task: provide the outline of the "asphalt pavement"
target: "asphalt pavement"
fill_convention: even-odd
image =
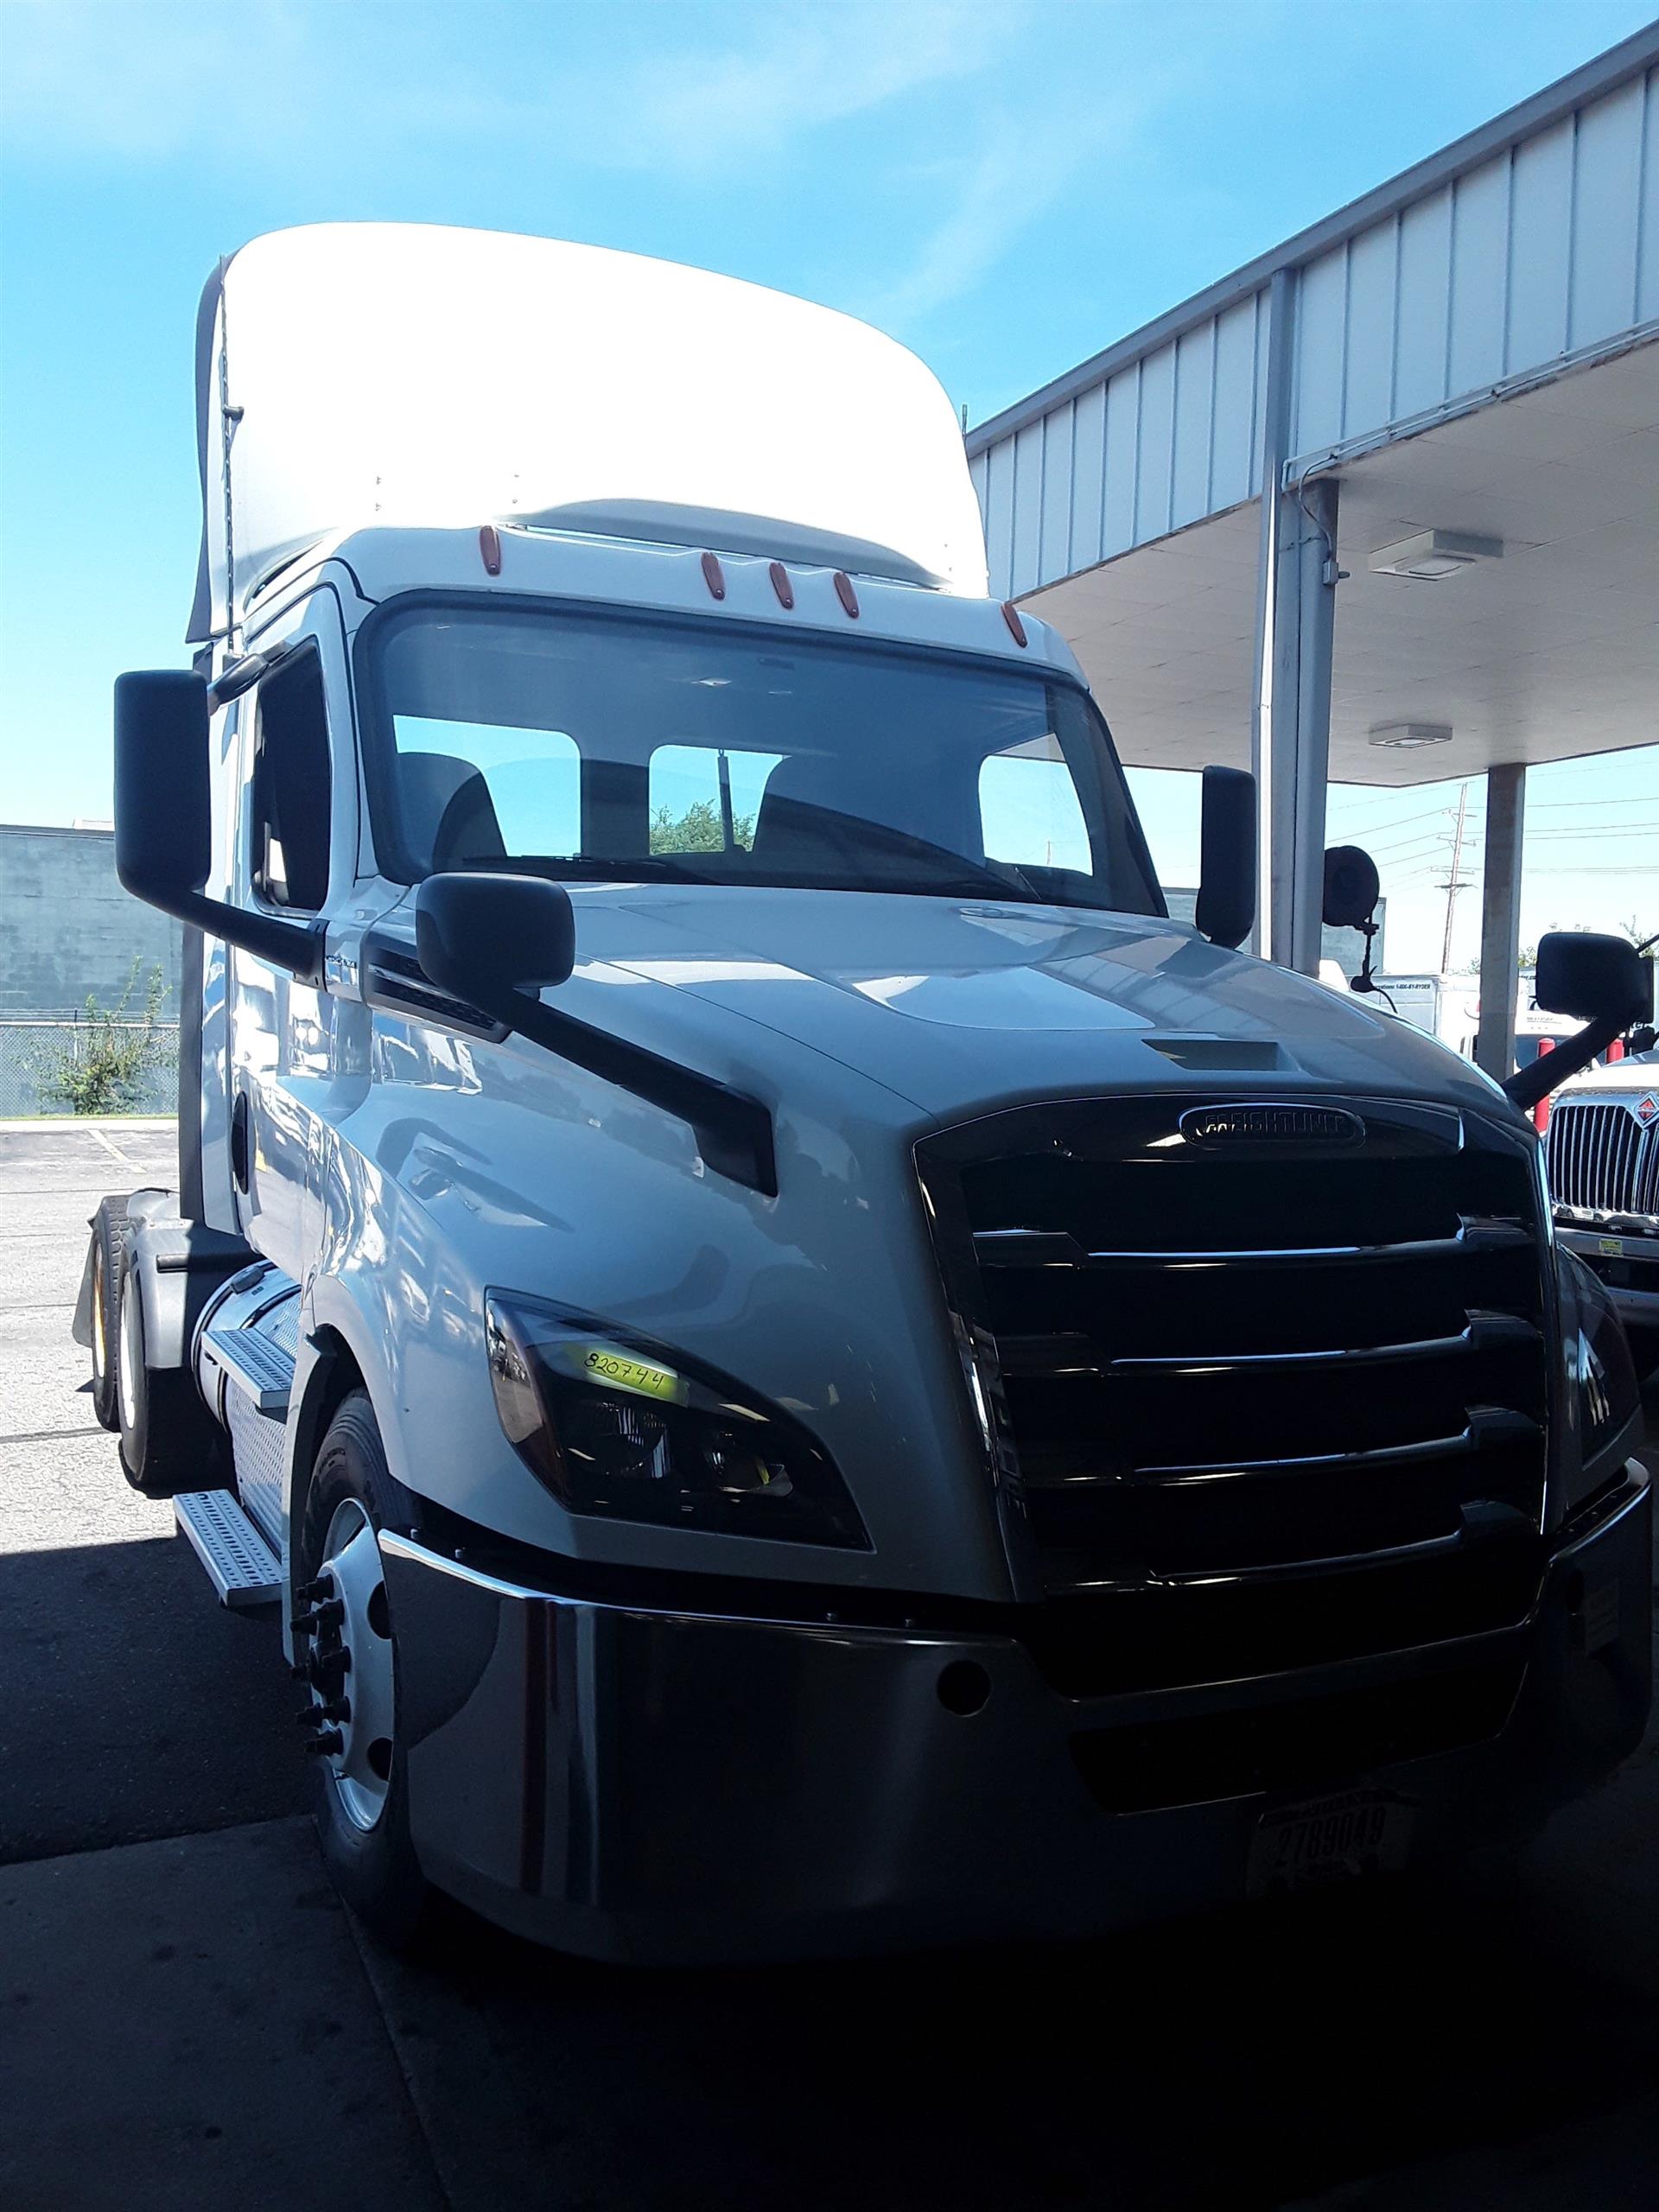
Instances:
[[[361,2212],[492,2212],[506,2204],[579,2212],[1048,2212],[1048,2208],[1317,2208],[1317,2212],[1651,2206],[1659,2164],[1659,1738],[1592,1798],[1562,1813],[1519,1874],[1487,1866],[1057,1949],[966,1951],[831,1968],[665,1974],[585,1967],[531,1949],[454,1910],[413,1960],[378,1951],[335,1904],[301,1814],[301,1765],[273,1618],[221,1611],[164,1506],[135,1497],[90,1408],[85,1354],[68,1340],[89,1214],[100,1194],[170,1178],[170,1132],[73,1126],[0,1132],[0,2203],[7,2212],[266,2212],[348,2200]]]

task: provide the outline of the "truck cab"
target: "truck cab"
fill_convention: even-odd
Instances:
[[[224,1598],[281,1602],[325,1859],[346,1898],[393,1936],[441,1889],[532,1937],[598,1958],[764,1959],[1001,1934],[1072,1934],[1405,1862],[1530,1826],[1633,1748],[1648,1711],[1649,1509],[1630,1360],[1605,1290],[1554,1243],[1537,1139],[1519,1104],[1431,1039],[1249,956],[1255,827],[1249,779],[1209,771],[1198,925],[1170,920],[1103,715],[1058,634],[989,598],[950,403],[906,355],[818,308],[587,249],[347,226],[258,242],[210,285],[202,352],[206,525],[195,666],[118,685],[118,861],[127,885],[192,925],[178,1192],[129,1203],[91,1338],[124,1347],[113,1404],[130,1479],[166,1491]],[[448,369],[483,409],[473,346],[510,266],[532,397],[536,299],[590,344],[588,398],[607,406],[604,331],[638,324],[700,361],[701,461],[674,407],[595,471],[592,415],[551,445],[527,397],[500,454],[460,450],[433,520],[390,514],[400,448],[370,469],[358,448],[389,432],[235,348],[305,349],[308,315],[353,314],[347,359],[400,361],[398,303],[467,334]],[[810,398],[825,379],[871,442],[830,469]],[[1629,981],[1605,966],[1578,995],[1591,1017]],[[395,385],[391,423],[439,419]]]

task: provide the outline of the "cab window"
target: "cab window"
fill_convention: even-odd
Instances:
[[[648,787],[651,851],[655,854],[753,849],[756,821],[768,775],[784,756],[772,753],[671,744],[657,747],[650,757]]]
[[[251,868],[254,891],[271,906],[314,912],[323,905],[327,893],[332,783],[326,707],[320,658],[314,645],[292,650],[258,686],[255,702],[251,804]]]
[[[987,859],[1086,873],[1093,866],[1087,826],[1073,775],[1056,736],[1046,734],[988,756],[980,766],[978,789],[984,850]]]

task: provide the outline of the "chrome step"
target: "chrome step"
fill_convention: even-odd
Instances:
[[[222,1372],[229,1386],[248,1399],[258,1413],[280,1421],[286,1417],[293,1377],[293,1361],[268,1338],[252,1328],[207,1329],[201,1342],[205,1357]]]
[[[224,1605],[246,1609],[277,1601],[281,1594],[281,1563],[235,1498],[226,1491],[209,1491],[176,1495],[173,1502],[176,1525],[190,1541]]]

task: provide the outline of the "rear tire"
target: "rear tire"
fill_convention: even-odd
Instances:
[[[325,1866],[341,1897],[383,1941],[400,1948],[410,1944],[427,1921],[432,1896],[410,1839],[405,1746],[401,1725],[397,1649],[378,1545],[378,1530],[390,1524],[407,1529],[418,1522],[418,1504],[390,1472],[378,1426],[367,1392],[358,1389],[341,1402],[321,1446],[293,1550],[294,1588],[325,1582],[326,1601],[341,1606],[345,1619],[296,1639],[296,1660],[324,1669],[327,1679],[306,1687],[313,1706],[345,1695],[351,1713],[331,1725],[341,1748],[309,1758],[311,1804]],[[349,1657],[349,1673],[327,1673],[343,1646]]]
[[[127,1219],[127,1200],[111,1197],[100,1201],[92,1224],[92,1280],[91,1298],[92,1382],[93,1410],[99,1425],[111,1431],[120,1428],[117,1371],[119,1324],[119,1297]]]
[[[122,1466],[129,1483],[143,1496],[157,1498],[222,1486],[226,1468],[224,1435],[202,1403],[189,1370],[149,1366],[141,1276],[124,1253],[118,1289],[118,1325],[116,1392]]]

